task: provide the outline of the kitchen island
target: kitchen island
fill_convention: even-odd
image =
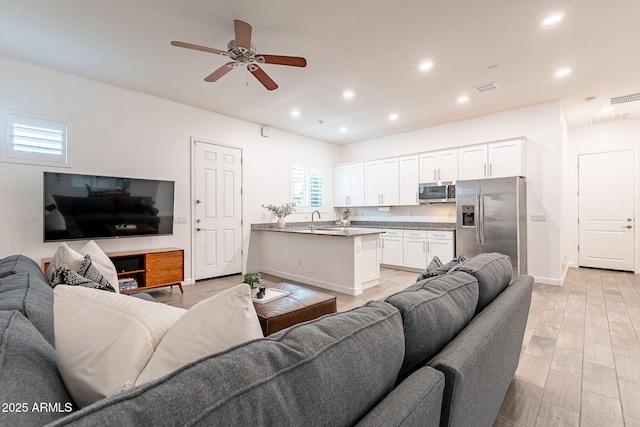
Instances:
[[[260,257],[260,271],[266,273],[354,296],[362,294],[363,290],[377,285],[380,277],[379,235],[385,232],[380,229],[348,227],[325,227],[312,230],[308,228],[287,228],[283,229],[271,228],[253,228],[252,233],[258,233],[257,238]]]

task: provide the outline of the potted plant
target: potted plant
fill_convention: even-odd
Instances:
[[[285,204],[278,206],[272,204],[266,205],[261,206],[266,209],[278,218],[277,225],[279,229],[284,229],[285,225],[285,218],[293,212],[295,211],[294,206],[295,208],[295,203],[285,203]]]
[[[248,283],[251,289],[252,297],[258,292],[259,285],[263,282],[262,281],[260,273],[246,273],[243,277],[243,283]]]

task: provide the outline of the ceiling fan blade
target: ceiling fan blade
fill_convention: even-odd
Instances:
[[[234,20],[234,23],[236,46],[251,50],[251,37],[252,29],[251,25],[243,21],[239,20]]]
[[[274,55],[260,54],[255,57],[260,62],[259,58],[264,58],[264,63],[301,67],[306,67],[307,63],[306,59],[302,57],[285,56],[279,55]]]
[[[212,53],[217,54],[228,54],[228,52],[213,48],[198,45],[177,41],[171,41],[171,45],[178,47],[186,48],[196,50]]]
[[[261,82],[266,89],[270,90],[274,90],[278,88],[278,85],[258,66],[253,63],[249,69],[252,74]]]
[[[234,68],[235,68],[235,62],[229,62],[227,63],[216,70],[204,79],[205,81],[210,82],[214,82],[221,78],[222,77]]]

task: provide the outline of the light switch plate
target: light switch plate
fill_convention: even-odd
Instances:
[[[531,214],[531,221],[534,222],[546,222],[546,215],[544,214]]]

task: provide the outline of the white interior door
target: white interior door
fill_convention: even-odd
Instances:
[[[634,193],[634,171],[633,164],[634,154],[632,150],[614,152],[579,155],[579,266],[634,271]]]
[[[194,191],[195,275],[196,280],[238,273],[242,271],[242,238],[241,189],[242,175],[241,156],[243,152],[239,149],[195,141],[195,153],[194,160],[195,176]]]

